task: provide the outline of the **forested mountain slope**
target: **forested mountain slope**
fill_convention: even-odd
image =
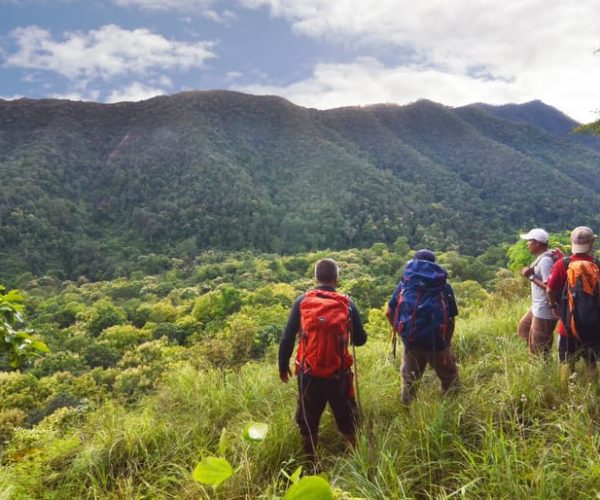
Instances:
[[[535,100],[521,105],[513,104],[508,104],[500,106],[495,106],[479,103],[467,106],[464,108],[476,108],[506,121],[528,124],[560,137],[565,138],[575,143],[584,145],[600,152],[600,139],[592,134],[582,134],[574,133],[574,129],[580,125],[579,123],[558,110],[549,106],[538,100]]]
[[[597,225],[600,208],[600,153],[563,134],[566,116],[538,102],[513,107],[509,117],[503,108],[476,105],[455,109],[423,100],[406,106],[381,105],[320,111],[298,107],[278,97],[259,97],[224,91],[190,92],[133,103],[104,104],[49,100],[0,101],[0,265],[6,282],[16,281],[24,273],[50,273],[62,278],[86,275],[94,279],[124,274],[139,265],[139,257],[154,253],[185,258],[208,248],[241,249],[289,253],[308,249],[361,247],[379,241],[390,243],[403,236],[411,246],[424,245],[474,254],[513,235],[514,231],[534,224],[557,230],[580,224]]]

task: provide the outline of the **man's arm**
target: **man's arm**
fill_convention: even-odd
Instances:
[[[555,318],[559,318],[558,309],[558,302],[560,293],[566,281],[566,271],[563,260],[562,258],[554,263],[546,284],[546,294],[547,300]]]
[[[393,326],[395,311],[397,306],[398,296],[401,291],[402,287],[402,280],[397,286],[392,295],[392,296],[388,302],[388,304],[386,312],[386,316],[390,324]]]
[[[449,318],[452,318],[454,323],[454,317],[458,315],[458,308],[455,297],[453,289],[449,283],[446,283],[445,288],[448,309],[447,313]]]
[[[289,360],[294,350],[296,335],[300,328],[300,303],[304,296],[300,296],[295,302],[292,307],[284,332],[280,341],[278,357],[279,372],[281,380],[286,383],[289,381],[289,376],[291,373],[289,366]]]
[[[352,328],[351,332],[352,336],[351,340],[354,346],[359,346],[364,345],[367,340],[367,334],[364,329],[360,315],[352,299],[350,302],[351,314]]]
[[[447,305],[448,322],[447,323],[447,338],[449,342],[452,338],[454,333],[455,327],[455,318],[458,314],[458,308],[455,297],[453,289],[449,283],[446,283],[445,290]]]
[[[531,269],[531,272],[527,274],[522,274],[527,277],[530,281],[540,288],[546,290],[546,284],[551,273],[554,263],[551,257],[545,255],[540,261],[536,267],[538,268],[540,276],[536,276],[533,269]]]

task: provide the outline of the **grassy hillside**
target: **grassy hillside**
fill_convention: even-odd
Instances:
[[[472,107],[454,109],[423,100],[406,106],[372,106],[320,111],[298,107],[280,98],[218,91],[182,93],[135,103],[103,104],[49,100],[0,101],[0,265],[3,281],[16,286],[44,274],[61,279],[111,279],[134,271],[151,272],[146,263],[191,258],[208,249],[292,253],[323,248],[365,248],[379,241],[391,244],[401,237],[413,247],[426,246],[478,256],[489,247],[511,238],[515,231],[535,224],[557,231],[583,224],[598,226],[600,153],[552,132],[551,124],[564,128],[565,116],[541,103],[519,107],[520,115],[530,117],[527,124],[497,115],[496,108]]]
[[[385,330],[371,327],[369,344],[358,352],[360,390],[365,418],[357,450],[345,452],[328,413],[324,421],[319,453],[323,468],[341,498],[440,498],[460,495],[469,498],[575,498],[594,497],[600,477],[598,443],[599,388],[581,371],[564,386],[559,383],[557,362],[532,360],[514,332],[517,318],[527,305],[521,302],[503,306],[459,322],[455,344],[460,363],[462,390],[454,396],[440,399],[437,382],[429,372],[422,383],[418,400],[408,410],[399,403],[400,380],[396,361],[390,359]],[[303,461],[293,417],[296,383],[284,386],[278,379],[272,355],[266,361],[249,363],[236,370],[201,369],[187,362],[170,373],[155,395],[143,399],[136,408],[108,402],[93,412],[81,426],[76,423],[81,418],[75,410],[59,412],[30,431],[19,430],[12,449],[7,453],[0,479],[3,498],[245,498],[282,496],[290,482],[285,478]],[[192,480],[191,471],[203,456],[217,455],[222,428],[229,437],[225,455],[238,469],[234,476],[215,491]],[[248,444],[241,439],[242,430],[250,420],[269,423],[269,433],[264,442]]]
[[[580,365],[570,379],[561,385],[557,360],[532,359],[515,332],[518,319],[528,308],[528,283],[507,271],[499,248],[475,259],[452,252],[438,254],[439,261],[447,267],[459,302],[460,314],[453,343],[460,365],[461,388],[457,393],[442,399],[435,375],[427,371],[415,402],[408,409],[400,404],[399,359],[390,358],[389,328],[382,309],[412,251],[406,246],[373,245],[370,249],[300,254],[290,256],[208,253],[200,255],[192,267],[175,260],[165,273],[145,276],[139,272],[110,282],[57,282],[45,277],[27,286],[28,325],[52,350],[21,371],[0,372],[0,499],[123,498],[281,498],[290,486],[289,476],[302,464],[307,475],[294,418],[296,382],[285,385],[278,380],[276,360],[277,342],[294,297],[310,286],[312,264],[319,258],[332,255],[341,264],[342,290],[355,297],[370,336],[367,345],[357,349],[359,387],[364,419],[356,451],[345,450],[328,412],[322,424],[319,454],[321,465],[338,498],[443,498],[461,495],[470,498],[583,498],[596,496],[600,477],[598,465],[599,386]],[[208,456],[225,456],[236,472],[216,490],[191,478],[196,464]],[[241,437],[248,422],[266,422],[270,428],[264,442],[247,442]],[[511,249],[512,266],[528,258],[521,242]]]

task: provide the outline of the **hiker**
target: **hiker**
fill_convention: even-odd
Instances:
[[[600,352],[600,262],[593,255],[595,235],[589,227],[582,226],[574,229],[571,234],[571,255],[557,261],[554,265],[547,283],[547,298],[556,318],[560,318],[561,322],[559,329],[559,360],[561,364],[561,378],[574,368],[575,361],[583,357],[594,375]]]
[[[300,430],[305,453],[314,464],[317,459],[316,451],[320,419],[327,403],[329,403],[339,431],[349,445],[356,446],[356,432],[359,420],[359,413],[355,397],[352,370],[353,358],[348,349],[349,340],[356,346],[365,345],[367,338],[358,310],[349,296],[336,292],[339,270],[337,263],[331,259],[322,259],[315,264],[316,287],[297,298],[292,307],[286,327],[279,345],[279,374],[282,381],[287,384],[290,376],[289,361],[292,354],[297,333],[299,337],[298,349],[295,363],[298,382],[298,403],[295,417]]]
[[[407,263],[401,280],[388,303],[387,316],[394,329],[394,341],[396,334],[400,334],[404,347],[402,370],[403,384],[401,400],[405,404],[410,403],[416,394],[417,383],[421,378],[428,363],[432,366],[441,382],[441,393],[445,394],[458,384],[458,368],[455,357],[450,348],[450,342],[454,331],[455,321],[458,311],[452,287],[446,282],[447,272],[435,262],[435,255],[432,251],[424,249],[416,252],[412,260]]]
[[[542,354],[547,357],[551,351],[553,340],[553,334],[557,321],[550,307],[546,294],[546,285],[556,259],[553,251],[548,249],[549,234],[541,228],[534,228],[527,233],[520,235],[521,239],[526,240],[528,250],[535,258],[531,264],[522,269],[521,275],[531,281],[531,307],[518,323],[518,335],[527,342],[531,354]]]

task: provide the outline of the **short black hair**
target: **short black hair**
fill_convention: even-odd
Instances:
[[[325,283],[331,283],[335,282],[338,278],[339,268],[336,262],[332,259],[325,258],[318,261],[315,265],[315,278],[318,282]]]
[[[421,249],[416,252],[413,258],[416,259],[420,260],[424,260],[432,262],[435,262],[435,255],[433,251],[426,249]]]

